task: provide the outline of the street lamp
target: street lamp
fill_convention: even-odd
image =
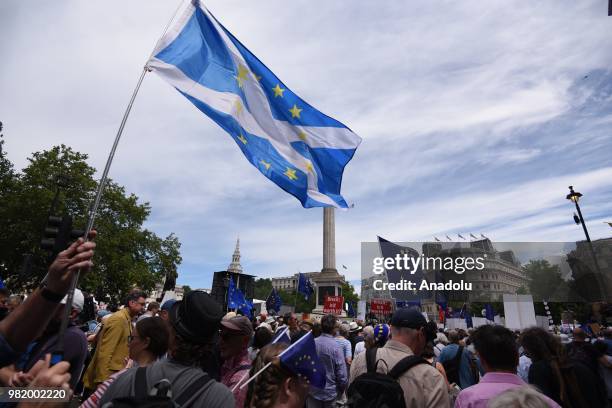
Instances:
[[[578,203],[580,199],[583,195],[579,192],[574,191],[573,186],[569,186],[570,193],[565,197],[574,203],[578,214],[578,219],[582,226],[587,240],[590,244],[591,242],[590,237],[587,230],[581,211],[580,207]],[[575,222],[577,217],[574,217]]]
[[[583,195],[579,192],[574,191],[573,186],[569,186],[570,193],[566,195],[566,198],[574,203],[578,214],[578,218],[574,213],[574,220],[576,224],[580,223],[582,225],[595,266],[598,285],[601,289],[601,294],[605,300],[607,298],[607,288],[604,281],[602,283],[601,275],[601,271],[599,267],[596,255],[584,220],[579,204],[579,200]]]

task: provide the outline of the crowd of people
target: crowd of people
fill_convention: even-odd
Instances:
[[[117,310],[95,310],[96,321],[81,322],[86,296],[77,288],[74,293],[68,327],[62,337],[59,333],[71,279],[75,271],[90,269],[95,242],[79,240],[58,255],[50,268],[46,283],[24,299],[0,290],[2,317],[0,324],[0,385],[6,387],[60,387],[71,393],[73,403],[83,407],[164,406],[169,402],[179,407],[286,407],[290,408],[369,407],[534,407],[607,407],[612,399],[612,329],[607,329],[595,336],[577,327],[570,336],[557,336],[544,329],[535,327],[516,332],[499,325],[486,325],[467,330],[440,329],[412,307],[395,310],[388,323],[345,321],[334,315],[298,319],[293,312],[280,316],[261,315],[250,317],[226,311],[204,291],[191,291],[180,301],[146,302],[146,294],[137,289],[131,291]],[[314,355],[300,354],[289,363],[285,356],[306,344],[313,344]],[[60,339],[63,343],[61,362],[53,361]],[[20,406],[34,406],[23,401]]]

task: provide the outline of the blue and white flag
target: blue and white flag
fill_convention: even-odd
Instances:
[[[273,288],[271,292],[266,301],[266,306],[267,310],[269,313],[274,312],[274,314],[278,314],[282,305],[282,300],[279,295],[277,291]]]
[[[281,188],[296,197],[305,208],[327,206],[349,208],[340,191],[344,168],[351,159],[362,139],[341,123],[317,110],[295,94],[271,71],[213,17],[200,1],[194,0],[186,5],[183,11],[160,40],[147,66],[172,85],[201,111],[207,115],[229,134],[252,165]]]
[[[230,277],[228,292],[228,308],[240,310],[244,315],[250,318],[251,316],[252,302],[248,301],[245,297],[241,290],[235,286],[233,279]]]
[[[306,300],[308,301],[310,296],[310,295],[314,293],[314,289],[310,280],[307,276],[299,272],[298,277],[298,292],[304,295]]]
[[[281,365],[286,369],[299,376],[306,378],[313,387],[320,388],[324,388],[326,383],[326,369],[317,353],[316,346],[312,332],[308,332],[279,355]]]

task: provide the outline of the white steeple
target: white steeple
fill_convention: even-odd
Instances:
[[[237,239],[235,250],[232,256],[232,261],[228,267],[227,271],[231,272],[236,273],[242,273],[242,267],[240,263],[240,257],[239,240],[239,236]]]

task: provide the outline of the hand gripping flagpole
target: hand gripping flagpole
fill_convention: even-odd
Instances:
[[[146,74],[149,70],[147,64],[152,57],[158,45],[170,26],[184,2],[181,0],[173,15],[167,24],[162,34],[157,41],[145,65],[125,111],[109,155],[96,192],[95,198],[90,208],[87,226],[83,238],[86,242],[93,227],[97,212],[99,208],[103,192],[108,179],[108,175],[120,140],[126,123],[139,90]],[[68,291],[59,333],[58,332],[57,347],[53,354],[51,364],[57,363],[63,359],[64,351],[64,339],[72,308],[74,293],[82,270],[78,269],[72,278]]]

